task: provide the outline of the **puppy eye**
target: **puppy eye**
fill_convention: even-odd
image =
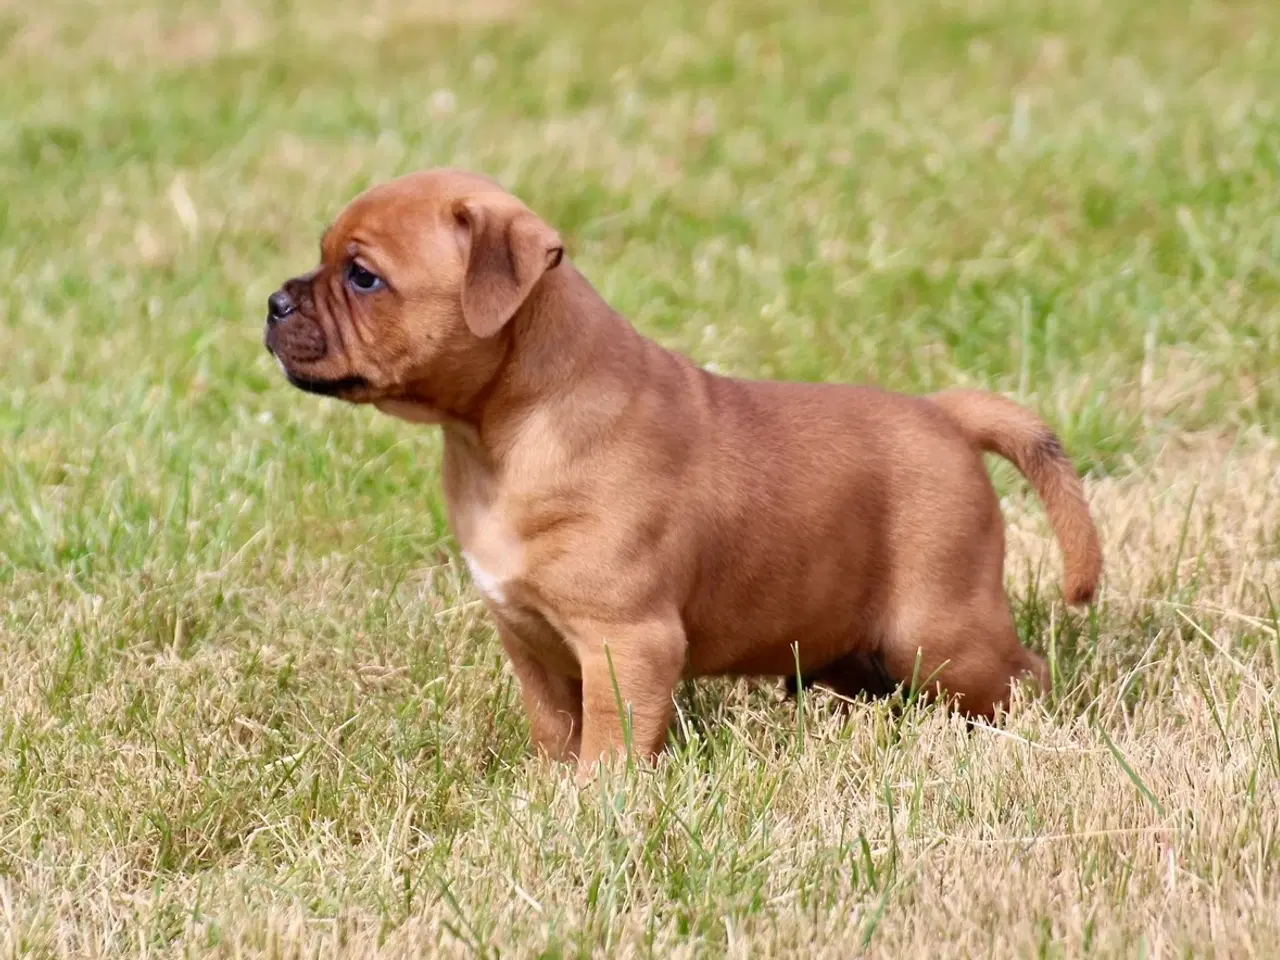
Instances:
[[[348,267],[348,280],[355,289],[361,292],[371,292],[380,288],[383,283],[380,277],[353,261]]]

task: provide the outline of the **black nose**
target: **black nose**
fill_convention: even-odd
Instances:
[[[284,319],[295,311],[295,305],[289,294],[283,290],[279,290],[268,297],[269,320],[276,322]]]

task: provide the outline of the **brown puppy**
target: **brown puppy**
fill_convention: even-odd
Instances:
[[[998,501],[980,455],[987,450],[1009,459],[1032,481],[1046,507],[1066,559],[1066,598],[1076,604],[1092,599],[1100,574],[1101,551],[1080,482],[1054,434],[1040,419],[1008,400],[980,392],[948,392],[923,399],[852,386],[748,381],[715,376],[645,338],[609,307],[565,257],[558,233],[487,178],[438,169],[384,183],[355,198],[323,237],[321,267],[287,283],[270,298],[265,342],[295,386],[444,428],[444,489],[454,531],[521,684],[534,742],[552,757],[576,758],[582,771],[629,741],[643,755],[663,748],[679,680],[704,675],[793,675],[797,668],[834,686],[862,687],[871,661],[876,682],[926,682],[928,694],[948,693],[968,715],[992,716],[1024,673],[1047,686],[1044,662],[1019,643],[1003,589],[1004,534]]]

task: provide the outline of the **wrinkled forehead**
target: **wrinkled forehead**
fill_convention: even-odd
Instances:
[[[380,250],[393,257],[402,257],[412,252],[405,247],[432,229],[440,221],[438,205],[419,202],[381,202],[376,199],[361,197],[348,206],[324,233],[321,240],[321,259],[331,265],[344,261],[358,251]]]
[[[324,234],[321,241],[321,254],[324,262],[332,264],[348,258],[354,250],[380,250],[394,257],[409,256],[443,224],[449,221],[456,202],[479,195],[504,193],[497,185],[481,177],[456,174],[450,171],[434,171],[402,177],[373,187],[351,201]]]

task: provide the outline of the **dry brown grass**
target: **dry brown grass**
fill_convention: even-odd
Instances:
[[[869,940],[871,955],[1024,955],[1047,946],[1065,955],[1124,953],[1141,941],[1151,954],[1264,955],[1277,936],[1275,857],[1280,718],[1273,695],[1278,640],[1259,588],[1276,585],[1279,490],[1275,441],[1252,435],[1225,452],[1211,440],[1171,444],[1144,469],[1092,484],[1091,498],[1107,532],[1109,570],[1094,649],[1077,648],[1073,679],[1056,704],[1021,702],[1002,728],[971,731],[939,712],[810,701],[801,732],[793,710],[767,689],[710,683],[684,700],[676,750],[654,772],[620,771],[601,789],[580,792],[565,773],[495,742],[519,726],[514,690],[473,597],[454,564],[424,569],[398,586],[404,634],[467,650],[424,688],[414,678],[416,657],[392,638],[345,630],[366,621],[378,592],[337,559],[293,570],[286,590],[255,594],[249,608],[271,637],[248,648],[237,640],[184,653],[181,636],[109,653],[111,643],[91,625],[126,614],[131,597],[79,597],[54,618],[36,586],[16,606],[36,612],[22,633],[0,637],[8,652],[1,696],[32,746],[8,745],[7,774],[19,791],[3,805],[2,947],[13,955],[26,943],[58,957],[148,953],[157,938],[225,956],[420,956],[426,943],[464,954],[484,945],[520,954],[574,930],[619,955],[700,956],[710,935],[731,956],[784,954],[811,943],[814,956],[845,956]],[[69,625],[102,637],[103,680],[76,700],[74,718],[60,716],[49,700]],[[1011,567],[1041,558],[1040,515],[1011,499]],[[265,678],[289,671],[304,688],[281,717],[279,697],[259,699],[243,689],[246,654]],[[428,756],[396,747],[405,720],[441,732],[447,775],[433,778]],[[1121,664],[1112,636],[1144,629],[1148,646]],[[308,610],[309,632],[275,626],[300,607]],[[145,729],[126,721],[147,700]],[[693,887],[675,898],[676,877]]]
[[[1243,615],[1268,609],[1265,592],[1280,583],[1280,442],[1259,431],[1245,431],[1232,438],[1219,434],[1184,433],[1166,436],[1139,462],[1126,463],[1119,475],[1089,480],[1090,501],[1105,542],[1107,603],[1131,612],[1149,603],[1173,603],[1170,597],[1181,594],[1194,597],[1196,608]],[[1008,566],[1015,581],[1023,578],[1029,569],[1043,570],[1046,578],[1055,581],[1061,569],[1055,546],[1036,500],[1021,496],[1005,505],[1009,526]]]

